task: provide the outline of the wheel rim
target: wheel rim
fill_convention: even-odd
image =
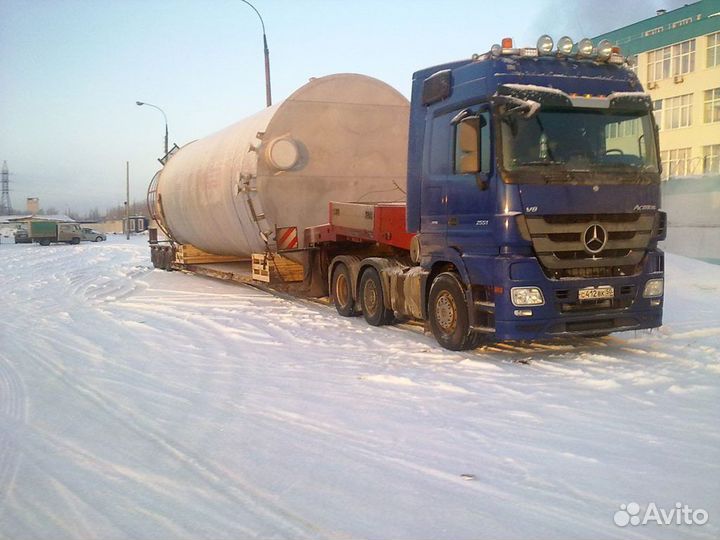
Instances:
[[[363,292],[364,307],[370,314],[374,314],[377,310],[378,302],[378,292],[375,284],[372,280],[368,280],[365,285]]]
[[[444,333],[451,334],[454,332],[457,326],[457,308],[454,300],[451,294],[444,290],[438,297],[435,303],[435,318],[439,326],[443,331]]]
[[[347,278],[345,274],[341,272],[336,278],[335,285],[335,293],[338,303],[342,306],[348,305],[349,299],[349,291],[348,282]]]

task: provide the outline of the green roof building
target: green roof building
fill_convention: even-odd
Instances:
[[[671,11],[659,10],[656,15],[625,27],[608,32],[593,39],[596,44],[604,38],[621,47],[622,53],[631,59],[633,68],[645,89],[653,97],[656,120],[660,130],[660,146],[664,178],[720,173],[720,0],[703,0]]]

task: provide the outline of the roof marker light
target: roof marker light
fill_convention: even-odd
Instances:
[[[557,48],[558,53],[566,56],[571,54],[574,44],[572,38],[564,36],[559,39],[558,43]]]
[[[590,57],[593,52],[593,44],[591,40],[587,38],[583,38],[585,39],[580,40],[578,44],[578,55],[582,57]]]
[[[554,45],[552,37],[546,34],[540,37],[537,42],[537,49],[541,55],[548,55],[552,53],[553,45]]]
[[[613,48],[610,42],[604,39],[598,44],[597,48],[597,52],[598,60],[603,61],[607,61],[610,57],[612,53]]]

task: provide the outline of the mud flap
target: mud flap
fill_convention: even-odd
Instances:
[[[304,281],[303,279],[304,292],[311,297],[320,297],[329,295],[327,274],[328,266],[327,255],[324,250],[311,249],[305,252],[303,261],[304,271]]]

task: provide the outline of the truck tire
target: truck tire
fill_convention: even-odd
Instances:
[[[81,241],[79,237],[73,237],[70,243],[74,245],[80,244],[80,240]]]
[[[102,237],[98,236],[94,239],[94,242],[98,242],[103,240]]]
[[[331,285],[331,295],[337,311],[341,316],[348,317],[356,315],[355,306],[355,302],[352,292],[352,279],[347,265],[343,263],[338,263],[333,270]]]
[[[360,281],[359,292],[360,305],[365,319],[371,326],[380,326],[388,324],[392,322],[394,318],[393,311],[386,308],[384,302],[384,295],[380,276],[375,268],[369,267],[363,273]]]
[[[43,239],[39,241],[39,244],[42,246],[49,246],[51,242],[47,239]]]
[[[479,341],[478,335],[471,333],[470,328],[468,310],[464,292],[459,278],[456,273],[446,272],[438,275],[432,283],[429,296],[428,311],[428,318],[432,332],[439,344],[448,349],[457,351],[475,348]]]

